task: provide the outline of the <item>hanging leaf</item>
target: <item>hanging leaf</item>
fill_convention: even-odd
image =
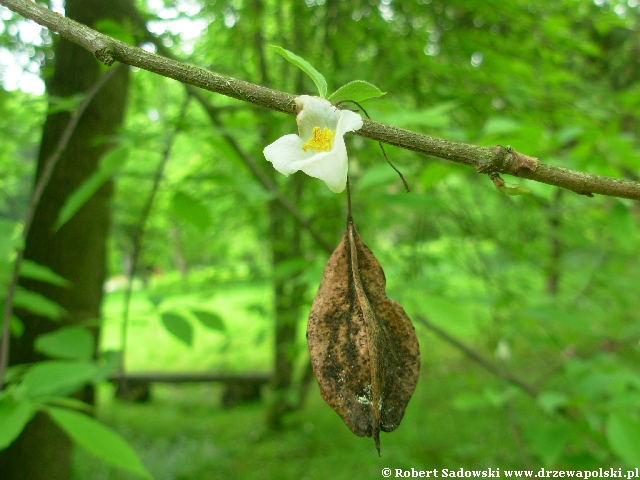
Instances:
[[[308,322],[307,337],[313,368],[324,399],[342,418],[346,425],[358,436],[373,436],[379,454],[380,452],[379,431],[389,432],[398,427],[418,380],[420,364],[418,341],[412,323],[401,306],[385,296],[386,281],[382,268],[372,253],[362,241],[349,217],[345,234],[326,264],[320,286],[313,303]]]
[[[123,168],[127,161],[129,156],[129,148],[125,146],[120,146],[110,150],[101,157],[99,168],[76,189],[67,198],[61,208],[57,219],[52,230],[57,231],[77,213],[80,208],[86,204],[89,200],[100,188],[106,182],[114,175]]]
[[[98,370],[97,365],[91,361],[80,361],[55,360],[51,361],[41,361],[33,365],[23,377],[22,384],[30,398],[53,396],[62,396],[71,394],[79,390],[82,386],[92,382]]]
[[[27,259],[23,259],[20,269],[20,276],[23,278],[28,278],[44,282],[61,287],[69,287],[73,284],[63,277],[57,274],[51,269],[48,267]]]
[[[95,340],[93,336],[87,328],[80,326],[68,326],[36,337],[34,345],[34,350],[54,358],[79,359],[90,360],[93,356],[95,349]]]
[[[161,321],[168,332],[188,346],[193,346],[193,327],[180,313],[174,312],[165,312],[161,314]]]
[[[200,322],[205,327],[212,330],[225,331],[225,326],[223,320],[221,316],[215,312],[207,310],[198,310],[194,309],[192,312]]]
[[[55,302],[40,294],[23,288],[17,288],[15,293],[14,302],[14,307],[18,307],[45,317],[55,321],[62,319],[60,318],[67,312],[62,307]]]
[[[47,407],[46,411],[52,419],[56,423],[68,434],[71,439],[91,453],[101,458],[111,464],[145,478],[151,479],[152,477],[130,445],[118,434],[89,416],[75,411],[56,407]]]
[[[321,97],[325,98],[327,93],[327,84],[324,76],[317,71],[310,63],[292,52],[278,46],[270,45],[273,49],[285,59],[300,69],[312,79],[316,86]]]
[[[7,394],[0,401],[0,450],[2,450],[10,445],[20,433],[31,418],[34,410],[33,405],[29,401],[25,399],[17,401],[12,398]]]

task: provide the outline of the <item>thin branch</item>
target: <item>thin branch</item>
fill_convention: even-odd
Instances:
[[[511,383],[521,389],[534,398],[538,397],[539,391],[535,386],[531,385],[495,364],[484,358],[472,349],[450,335],[420,315],[415,317],[418,322],[461,351],[477,363],[489,371]]]
[[[584,173],[542,163],[535,158],[517,152],[508,146],[483,147],[446,140],[364,119],[362,128],[354,133],[367,138],[470,166],[480,173],[500,173],[513,175],[571,190],[582,195],[598,194],[640,200],[640,182]],[[293,95],[211,72],[156,55],[111,38],[28,0],[0,0],[0,4],[44,26],[92,52],[96,57],[107,65],[112,65],[116,61],[141,68],[192,85],[260,106],[292,115],[297,114]]]
[[[32,224],[35,213],[45,189],[61,156],[68,144],[82,115],[95,96],[104,84],[117,72],[118,67],[103,74],[86,94],[83,100],[69,120],[57,144],[55,149],[45,162],[41,175],[35,186],[25,218],[21,238],[21,244],[17,251],[17,256],[13,266],[12,274],[5,302],[2,323],[0,351],[0,390],[4,387],[4,375],[8,364],[10,345],[10,321],[13,311],[13,302],[18,281],[19,274],[24,255],[24,245]]]

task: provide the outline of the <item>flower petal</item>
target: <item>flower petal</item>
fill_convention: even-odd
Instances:
[[[286,176],[300,170],[300,162],[314,156],[314,151],[302,151],[303,142],[296,134],[288,134],[276,140],[276,141],[264,148],[264,154],[266,159],[273,164],[275,169]]]
[[[299,112],[296,118],[298,126],[300,138],[305,142],[311,138],[314,126],[322,129],[327,128],[335,133],[342,113],[337,109],[327,100],[322,98],[303,95],[295,99],[296,105],[298,106]]]
[[[342,138],[336,138],[333,149],[329,152],[318,153],[303,163],[305,164],[299,169],[308,175],[323,180],[334,193],[340,193],[345,189],[348,169],[346,148]]]
[[[358,114],[354,112],[347,110],[343,110],[339,112],[341,113],[338,123],[336,131],[336,135],[341,137],[346,133],[355,131],[360,129],[363,125],[363,121],[362,117]]]

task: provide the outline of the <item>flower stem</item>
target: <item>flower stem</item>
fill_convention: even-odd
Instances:
[[[351,218],[351,206],[350,187],[349,178],[347,174],[346,189],[347,197],[348,217],[349,218]]]

